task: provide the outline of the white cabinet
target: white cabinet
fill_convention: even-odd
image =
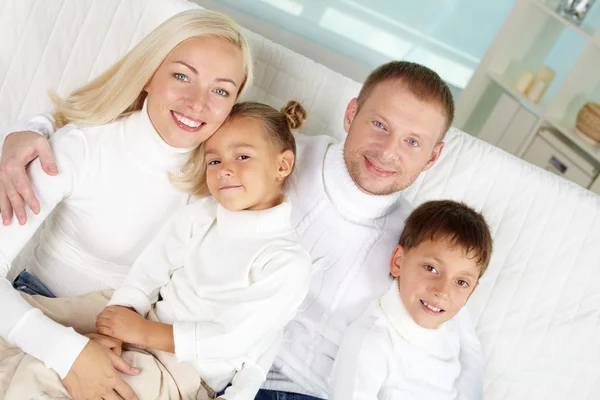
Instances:
[[[480,138],[512,154],[517,154],[531,131],[538,122],[538,118],[522,106],[510,96],[503,94],[482,129]]]
[[[549,171],[574,182],[586,188],[591,184],[598,174],[598,171],[595,166],[583,158],[572,149],[553,133],[546,129],[542,129],[538,133],[524,154],[523,159]]]

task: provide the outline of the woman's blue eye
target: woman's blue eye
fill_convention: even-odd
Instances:
[[[216,93],[220,95],[225,97],[228,96],[229,96],[229,94],[226,90],[222,89],[216,89],[215,92]]]
[[[187,76],[181,73],[175,73],[173,76],[178,80],[186,82],[188,80]]]

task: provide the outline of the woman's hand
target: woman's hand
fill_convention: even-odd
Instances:
[[[90,340],[75,361],[68,374],[62,382],[74,400],[101,399],[110,400],[115,399],[140,400],[128,384],[124,381],[119,372],[132,376],[138,374],[139,370],[130,366],[127,362],[96,341]]]
[[[140,345],[146,345],[146,337],[148,321],[134,311],[128,308],[120,306],[109,306],[102,311],[97,318],[96,323],[96,328],[98,333],[118,339],[124,342]]]
[[[9,225],[14,211],[20,224],[24,225],[27,220],[25,208],[25,203],[37,215],[40,210],[40,204],[34,193],[28,176],[26,172],[26,166],[35,158],[39,157],[44,171],[49,175],[53,176],[58,174],[55,160],[51,148],[47,139],[36,132],[28,131],[12,132],[7,136],[2,147],[2,156],[0,160],[0,208],[4,225]]]

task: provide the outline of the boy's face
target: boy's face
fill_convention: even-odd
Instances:
[[[412,318],[419,326],[429,329],[434,329],[454,317],[465,304],[478,284],[479,268],[473,259],[459,246],[451,247],[448,241],[425,241],[416,247],[406,251],[399,245],[395,248],[390,264],[391,275],[398,278],[401,299]]]

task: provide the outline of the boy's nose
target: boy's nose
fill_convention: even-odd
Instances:
[[[436,282],[432,288],[432,292],[435,296],[446,299],[448,296],[448,283],[445,281],[439,280],[441,281]]]

